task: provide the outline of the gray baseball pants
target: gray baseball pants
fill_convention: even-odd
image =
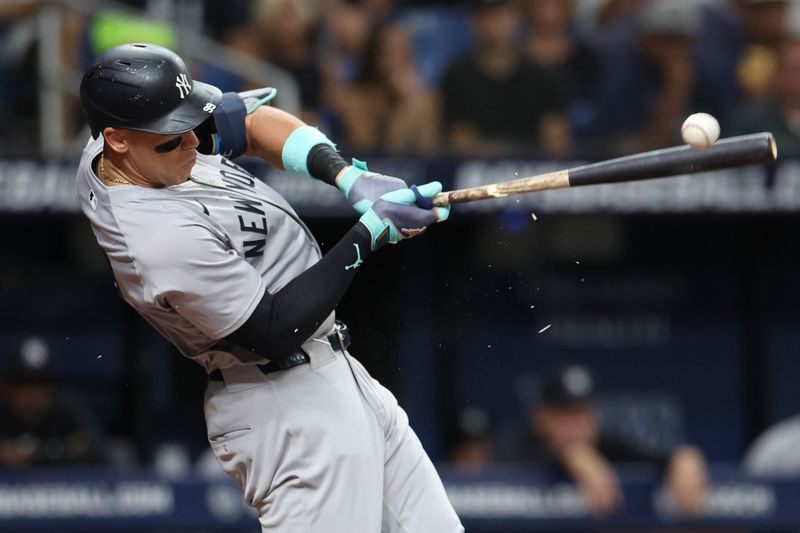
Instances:
[[[224,382],[210,381],[205,395],[205,414],[211,448],[223,468],[243,491],[246,502],[257,509],[262,531],[272,533],[453,533],[464,531],[447,497],[438,474],[408,422],[408,417],[391,393],[370,376],[358,361],[333,349],[325,339],[315,339],[302,346],[311,363],[266,375],[256,368],[243,366],[223,371]]]

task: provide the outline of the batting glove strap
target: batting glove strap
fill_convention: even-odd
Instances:
[[[371,250],[376,250],[386,244],[392,242],[391,235],[392,224],[388,221],[380,218],[374,211],[369,210],[360,217],[359,221],[367,230],[370,235],[370,246]]]
[[[354,158],[352,160],[352,166],[349,167],[339,179],[337,186],[342,192],[349,199],[350,190],[356,181],[363,175],[369,172],[366,163]]]

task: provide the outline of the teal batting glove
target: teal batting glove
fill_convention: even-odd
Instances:
[[[371,236],[371,249],[375,250],[386,244],[394,244],[404,239],[411,238],[423,233],[427,227],[436,222],[446,219],[449,215],[449,208],[424,209],[416,205],[416,196],[411,189],[406,188],[389,192],[377,199],[361,217],[359,222],[367,228]],[[442,185],[438,182],[432,182],[419,187],[420,192],[427,197],[432,197],[442,191]]]
[[[405,181],[399,178],[384,175],[368,171],[367,164],[354,158],[350,167],[346,169],[337,182],[337,186],[358,213],[364,214],[378,198],[387,193],[408,187]]]

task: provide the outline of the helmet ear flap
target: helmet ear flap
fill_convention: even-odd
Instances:
[[[219,136],[216,123],[213,114],[193,130],[198,139],[199,143],[196,149],[199,153],[206,155],[215,155],[219,154],[220,150]]]

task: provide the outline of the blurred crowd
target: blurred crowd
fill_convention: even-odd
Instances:
[[[474,0],[440,3],[393,0],[240,0],[176,3],[192,8],[165,10],[163,0],[129,0],[114,4],[144,10],[130,13],[107,8],[63,17],[63,63],[80,72],[98,53],[120,42],[142,40],[180,49],[179,28],[189,27],[274,69],[256,79],[199,61],[193,66],[196,77],[226,90],[243,90],[268,82],[297,88],[298,99],[283,103],[336,140],[348,153],[429,154],[443,153],[494,156],[512,153],[551,158],[606,156],[680,144],[679,126],[688,113],[705,111],[718,117],[724,135],[773,130],[783,155],[798,155],[800,146],[800,11],[792,0]],[[1,146],[36,145],[37,114],[35,17],[43,3],[38,0],[16,0],[0,5],[0,103],[5,119],[0,127]],[[67,118],[78,138],[82,119],[76,105]]]
[[[230,92],[250,89],[277,75],[274,83],[296,88],[297,101],[277,101],[324,131],[348,154],[504,156],[509,154],[551,158],[606,157],[680,143],[679,125],[690,112],[706,111],[719,118],[724,136],[772,130],[784,157],[800,156],[800,9],[790,0],[470,0],[459,3],[405,2],[401,0],[239,0],[190,2],[192,15],[179,23],[157,17],[163,1],[127,0],[113,9],[62,16],[61,62],[79,72],[102,51],[123,41],[149,41],[181,50],[177,29],[186,25],[274,69],[255,80],[216,64],[193,61],[194,76]],[[679,511],[691,515],[700,512],[709,478],[702,451],[691,445],[691,434],[654,447],[623,433],[608,433],[607,411],[600,410],[591,370],[579,365],[566,365],[540,377],[522,401],[525,414],[514,427],[497,427],[480,408],[455,412],[447,459],[465,469],[477,469],[503,462],[531,462],[574,478],[594,512],[605,515],[622,505],[614,463],[641,461],[662,466],[667,486]],[[58,464],[116,464],[132,461],[131,454],[106,438],[89,404],[57,382],[48,370],[49,351],[46,343],[35,337],[6,348],[0,396],[0,466],[17,468]],[[46,3],[38,0],[4,0],[0,10],[0,156],[35,152],[40,132],[37,21]],[[800,421],[792,418],[756,441],[744,464],[754,472],[800,472]],[[200,471],[221,474],[215,463],[165,441],[153,461],[167,472]],[[86,140],[75,95],[65,117],[78,147]],[[118,7],[138,8],[136,16]]]

